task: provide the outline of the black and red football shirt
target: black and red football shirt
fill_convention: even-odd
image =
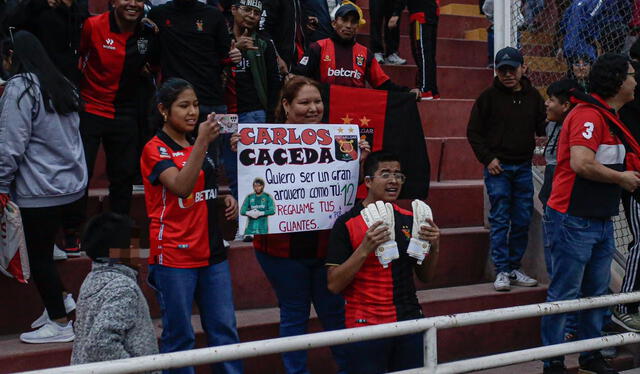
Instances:
[[[617,171],[623,171],[626,152],[624,147],[619,138],[613,134],[603,115],[595,108],[579,103],[568,115],[563,123],[558,142],[557,164],[552,185],[552,192],[547,205],[560,212],[582,217],[608,218],[618,214],[621,187],[612,183],[603,183],[587,179],[580,176],[571,168],[571,146],[582,146],[594,151],[596,161],[607,167]],[[602,104],[607,105],[604,101],[596,95],[592,94]]]
[[[190,268],[201,267],[221,262],[227,258],[218,227],[215,202],[217,191],[215,168],[212,158],[207,155],[192,192],[188,197],[182,198],[169,191],[159,180],[160,173],[171,167],[182,169],[186,163],[194,147],[182,148],[165,133],[160,131],[144,147],[141,159],[141,170],[143,179],[147,212],[150,219],[149,235],[151,252],[148,263],[178,268]]]
[[[353,41],[344,41],[336,37],[319,40],[310,44],[307,52],[298,63],[293,73],[313,78],[323,83],[327,83],[360,88],[365,88],[367,81],[371,87],[378,88],[390,79],[382,69],[370,50],[363,45]]]
[[[387,268],[383,268],[372,251],[352,281],[342,292],[346,302],[345,309],[345,324],[347,328],[387,323],[420,318],[424,315],[418,302],[413,277],[413,270],[417,261],[406,253],[411,236],[413,217],[411,212],[400,208],[394,204],[395,237],[398,247],[400,258],[393,261]],[[364,208],[360,202],[336,221],[332,230],[327,253],[326,264],[331,267],[344,263],[360,245],[368,228],[359,212]]]
[[[82,76],[80,87],[81,98],[84,102],[84,111],[107,118],[114,118],[118,115],[136,115],[138,100],[137,95],[140,82],[142,69],[148,60],[154,47],[155,37],[152,29],[140,23],[134,32],[121,32],[115,20],[114,12],[110,11],[87,19],[84,24],[80,44],[80,49]]]

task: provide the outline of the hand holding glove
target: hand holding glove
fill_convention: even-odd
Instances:
[[[395,225],[393,207],[390,203],[385,203],[381,201],[378,201],[374,204],[370,204],[360,212],[363,218],[368,227],[371,227],[376,222],[381,221],[388,229],[390,236],[390,240],[383,243],[376,249],[376,256],[384,268],[388,267],[388,264],[399,257],[398,247],[395,241]]]
[[[425,225],[429,226],[427,219],[432,220],[433,218],[431,209],[427,204],[420,200],[417,199],[412,202],[413,214],[413,218],[412,237],[407,249],[407,254],[411,257],[417,259],[417,263],[420,265],[429,252],[431,245],[432,244],[428,241],[420,239],[420,227]]]

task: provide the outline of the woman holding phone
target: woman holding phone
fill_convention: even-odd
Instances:
[[[199,126],[197,139],[193,140],[190,135],[196,129],[199,112],[198,100],[191,84],[181,79],[173,78],[166,81],[159,90],[157,108],[162,118],[162,127],[144,148],[141,160],[141,170],[143,175],[147,210],[150,220],[150,259],[149,283],[155,288],[162,313],[163,332],[161,338],[161,353],[189,350],[194,347],[195,337],[191,323],[192,303],[197,303],[203,328],[207,337],[208,346],[214,346],[238,343],[229,266],[217,219],[216,208],[217,190],[215,166],[207,151],[209,144],[219,136],[220,128],[212,112]],[[213,373],[242,373],[242,365],[240,361],[213,364]],[[225,215],[227,220],[235,220],[238,212],[236,199],[227,194],[223,197],[226,207]],[[164,371],[170,373],[193,373],[193,367]]]

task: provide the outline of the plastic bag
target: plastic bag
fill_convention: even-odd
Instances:
[[[0,273],[17,280],[22,283],[27,283],[30,276],[30,270],[26,245],[19,207],[14,203],[10,201],[5,208],[3,213],[0,217]]]

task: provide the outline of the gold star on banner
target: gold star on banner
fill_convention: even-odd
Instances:
[[[353,133],[354,130],[351,126],[348,131],[350,132],[348,133]]]
[[[363,116],[360,120],[361,125],[364,126],[369,126],[369,122],[372,121],[365,116]]]
[[[340,127],[339,126],[338,131],[339,133],[343,133],[344,129]]]
[[[349,117],[349,114],[346,114],[346,116],[341,118],[343,120],[343,124],[351,124],[351,122],[353,119]]]

